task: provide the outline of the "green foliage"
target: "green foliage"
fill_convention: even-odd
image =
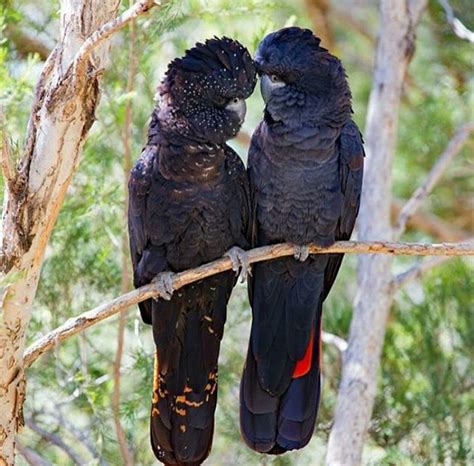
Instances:
[[[143,145],[156,87],[170,60],[195,43],[217,34],[239,38],[253,53],[263,34],[291,23],[311,27],[311,20],[302,3],[285,0],[208,0],[172,1],[138,21],[136,30],[138,70],[133,92],[127,92],[129,30],[125,30],[116,36],[110,65],[102,82],[102,97],[95,123],[87,139],[80,164],[54,230],[45,259],[28,338],[30,343],[69,318],[120,294],[123,252],[125,181],[123,172],[125,107],[130,102],[134,113],[131,130],[133,152],[137,157]],[[444,265],[398,294],[387,331],[379,389],[364,463],[369,465],[472,464],[472,377],[472,266],[461,259]],[[56,433],[93,464],[122,464],[112,417],[113,363],[116,349],[117,319],[113,318],[63,343],[37,361],[28,371],[28,395],[24,414],[48,430]],[[473,83],[471,72],[472,48],[452,34],[436,1],[432,3],[418,33],[417,50],[403,98],[397,154],[394,166],[394,195],[406,199],[425,176],[458,125],[472,117]],[[324,348],[324,392],[316,436],[305,450],[274,458],[256,455],[241,443],[238,424],[238,387],[246,349],[251,314],[244,285],[237,286],[232,296],[221,357],[220,389],[214,445],[209,465],[263,464],[298,465],[321,464],[335,404],[342,357],[332,345]],[[137,465],[155,464],[147,439],[153,368],[153,345],[150,329],[142,323],[135,308],[128,313],[123,361],[120,416]],[[355,8],[348,2],[333,2],[335,9],[346,13],[330,16],[337,54],[343,59],[351,83],[356,122],[363,128],[370,88],[374,43],[368,38],[377,32],[377,9],[371,4]],[[13,42],[0,39],[0,103],[7,112],[7,127],[16,148],[23,143],[34,86],[42,65],[36,56],[21,59]],[[467,229],[468,192],[473,186],[468,174],[470,146],[460,153],[424,207],[446,221]],[[36,2],[7,1],[0,9],[0,38],[7,24],[21,25],[29,34],[54,42],[58,25],[57,3],[50,0]],[[348,334],[353,300],[357,287],[355,277],[356,257],[348,257],[325,307],[324,329],[345,338]],[[72,464],[67,454],[27,428],[19,439],[54,464]],[[262,115],[262,103],[258,89],[250,100],[244,131],[250,134]],[[247,146],[232,142],[244,160]],[[396,263],[400,271],[413,262],[403,258]],[[426,234],[410,231],[407,236],[431,240]],[[468,8],[454,2],[458,14],[467,15]],[[354,21],[362,24],[365,34],[353,28]],[[81,431],[88,442],[78,440],[77,431]]]

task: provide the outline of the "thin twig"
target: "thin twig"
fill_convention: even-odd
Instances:
[[[405,230],[407,222],[412,215],[418,210],[424,201],[441,177],[447,167],[452,160],[460,151],[464,145],[472,131],[474,131],[474,121],[471,121],[458,128],[444,151],[440,156],[423,183],[417,189],[401,210],[399,215],[397,224],[394,229],[393,238],[397,240]]]
[[[16,448],[21,455],[30,466],[51,466],[51,463],[44,458],[38,453],[32,449],[24,445],[16,439]]]
[[[152,298],[158,298],[160,295],[156,284],[152,283],[129,292],[67,321],[62,325],[40,338],[25,351],[24,358],[24,363],[26,367],[30,366],[40,355],[60,342],[125,309],[142,301]],[[474,255],[474,243],[443,243],[437,244],[341,241],[328,248],[322,248],[311,244],[309,248],[311,254],[345,253],[406,255],[423,256],[431,255],[452,256],[461,256]],[[227,256],[199,267],[178,273],[173,275],[172,279],[174,291],[195,281],[232,269],[232,262]],[[255,263],[293,255],[297,252],[294,245],[284,243],[275,245],[256,248],[246,253],[249,263]]]
[[[87,464],[84,458],[83,458],[75,451],[62,440],[58,435],[48,431],[44,429],[38,425],[31,419],[27,419],[26,422],[27,426],[37,433],[42,438],[52,444],[56,446],[62,450],[70,457],[74,464],[83,465]]]
[[[348,345],[347,341],[340,337],[334,334],[333,334],[323,331],[322,334],[322,339],[323,343],[332,345],[336,347],[340,353],[344,353],[347,349]]]
[[[425,258],[420,260],[414,265],[405,271],[400,273],[393,278],[392,284],[392,288],[394,292],[409,283],[422,277],[428,271],[452,258],[452,256],[437,256],[435,257]]]
[[[156,0],[141,0],[136,3],[119,16],[101,26],[101,27],[87,38],[82,45],[74,59],[74,67],[77,69],[75,75],[85,76],[84,70],[87,62],[93,50],[101,43],[112,35],[112,34],[121,29],[134,19],[146,13],[152,8],[156,6],[161,6],[163,2]]]
[[[13,43],[17,52],[20,56],[25,57],[31,54],[37,54],[42,61],[45,61],[51,52],[50,47],[37,38],[38,37],[23,30],[15,24],[12,23],[7,25],[4,31],[5,36]]]
[[[12,165],[12,157],[10,145],[8,140],[8,136],[6,132],[6,124],[4,112],[2,107],[0,107],[0,166],[5,182],[6,186],[11,190],[14,184],[16,176],[16,171]]]
[[[447,21],[453,30],[454,33],[460,38],[468,41],[474,44],[474,32],[469,29],[454,15],[454,11],[450,4],[448,0],[439,0],[439,2],[443,8],[445,12]]]
[[[408,219],[406,227],[408,229],[414,229],[429,235],[437,241],[444,242],[455,242],[468,241],[472,232],[464,230],[452,222],[446,221],[431,213],[421,211],[417,211]],[[391,217],[395,223],[405,203],[402,200],[394,198],[391,204]]]
[[[113,368],[114,383],[112,397],[112,408],[115,427],[122,458],[125,466],[132,466],[134,462],[132,453],[127,442],[126,434],[123,428],[120,417],[120,411],[121,401],[120,397],[122,356],[124,349],[125,331],[127,318],[126,313],[128,309],[124,309],[119,313],[117,346]],[[122,293],[126,293],[130,287],[128,237],[126,228],[128,205],[127,184],[132,162],[131,132],[132,122],[132,102],[129,98],[125,105],[125,119],[122,133],[124,146],[123,177],[125,198],[123,207],[124,215],[124,224],[121,249],[122,255],[122,266],[121,289]],[[129,49],[128,57],[129,61],[126,91],[128,95],[133,91],[134,87],[137,68],[136,39],[135,21],[131,21],[129,28]]]

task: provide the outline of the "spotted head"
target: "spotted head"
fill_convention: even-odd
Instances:
[[[340,123],[346,121],[351,112],[351,96],[344,69],[339,59],[320,46],[320,40],[310,30],[297,27],[288,27],[269,34],[259,43],[255,59],[258,74],[260,75],[262,96],[266,104],[265,119],[270,124],[284,123],[291,126],[313,122]]]
[[[165,77],[159,88],[162,102],[161,120],[169,120],[175,129],[191,132],[192,136],[214,143],[222,143],[238,134],[246,113],[245,99],[251,95],[256,83],[256,70],[248,50],[237,41],[224,37],[210,39],[204,43],[198,43],[186,52],[184,56],[171,62]]]

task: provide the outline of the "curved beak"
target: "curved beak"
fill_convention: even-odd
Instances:
[[[261,78],[260,79],[260,88],[262,97],[266,105],[271,96],[272,90],[272,82],[270,78],[267,74],[262,74]]]
[[[233,101],[226,106],[226,109],[236,113],[241,123],[244,121],[246,113],[246,103],[244,99],[235,99],[237,100]]]

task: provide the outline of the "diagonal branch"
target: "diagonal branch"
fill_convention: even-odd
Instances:
[[[436,256],[422,259],[409,268],[405,271],[400,273],[393,278],[392,284],[392,288],[394,292],[398,290],[410,282],[416,280],[420,278],[427,272],[433,268],[443,263],[452,258],[452,256]]]
[[[95,324],[144,300],[160,297],[156,284],[152,283],[129,292],[67,321],[62,325],[40,338],[27,349],[24,354],[24,363],[27,368],[43,353],[69,337],[81,332]],[[365,242],[341,241],[327,248],[323,248],[313,245],[309,247],[311,254],[345,253],[358,253],[363,254],[372,253],[383,254],[424,256],[428,255],[459,256],[474,255],[474,243],[447,243],[433,244],[411,243],[397,243],[370,241]],[[196,268],[174,274],[172,278],[173,290],[176,290],[188,284],[231,269],[233,264],[227,256]],[[295,246],[286,243],[252,249],[246,253],[249,263],[255,263],[293,255],[297,252]]]
[[[439,0],[439,2],[445,11],[446,17],[448,23],[451,27],[454,33],[460,38],[468,41],[474,44],[474,32],[468,28],[455,16],[454,11],[450,4],[448,0]]]
[[[322,339],[323,343],[335,346],[335,347],[340,353],[344,353],[347,349],[348,345],[347,341],[337,335],[323,331],[322,334]]]
[[[400,212],[397,224],[394,229],[393,235],[394,239],[398,239],[405,230],[407,223],[410,218],[420,207],[432,190],[453,158],[458,154],[474,129],[474,121],[471,121],[458,128],[444,151],[440,156],[435,164],[432,168],[422,185],[418,187],[411,197],[404,206]]]
[[[16,440],[16,447],[18,451],[25,460],[30,466],[52,466],[52,464],[44,458],[38,453],[34,450],[24,445],[20,441]]]
[[[65,452],[76,465],[84,465],[88,463],[81,456],[77,452],[64,442],[62,438],[58,435],[54,433],[48,431],[39,426],[33,419],[27,419],[26,424],[30,428],[35,432],[42,438],[48,442],[56,446]]]
[[[472,232],[464,230],[451,222],[444,220],[433,214],[428,212],[418,211],[409,218],[407,222],[406,228],[414,229],[429,235],[437,241],[444,242],[455,242],[468,241]],[[391,205],[391,217],[395,223],[405,203],[402,200],[394,198]]]
[[[120,15],[112,20],[104,24],[96,31],[87,38],[77,53],[74,60],[74,66],[76,70],[75,76],[84,76],[83,71],[92,52],[97,46],[116,32],[121,29],[134,19],[146,13],[155,6],[162,6],[163,2],[156,0],[142,0],[137,2]]]

